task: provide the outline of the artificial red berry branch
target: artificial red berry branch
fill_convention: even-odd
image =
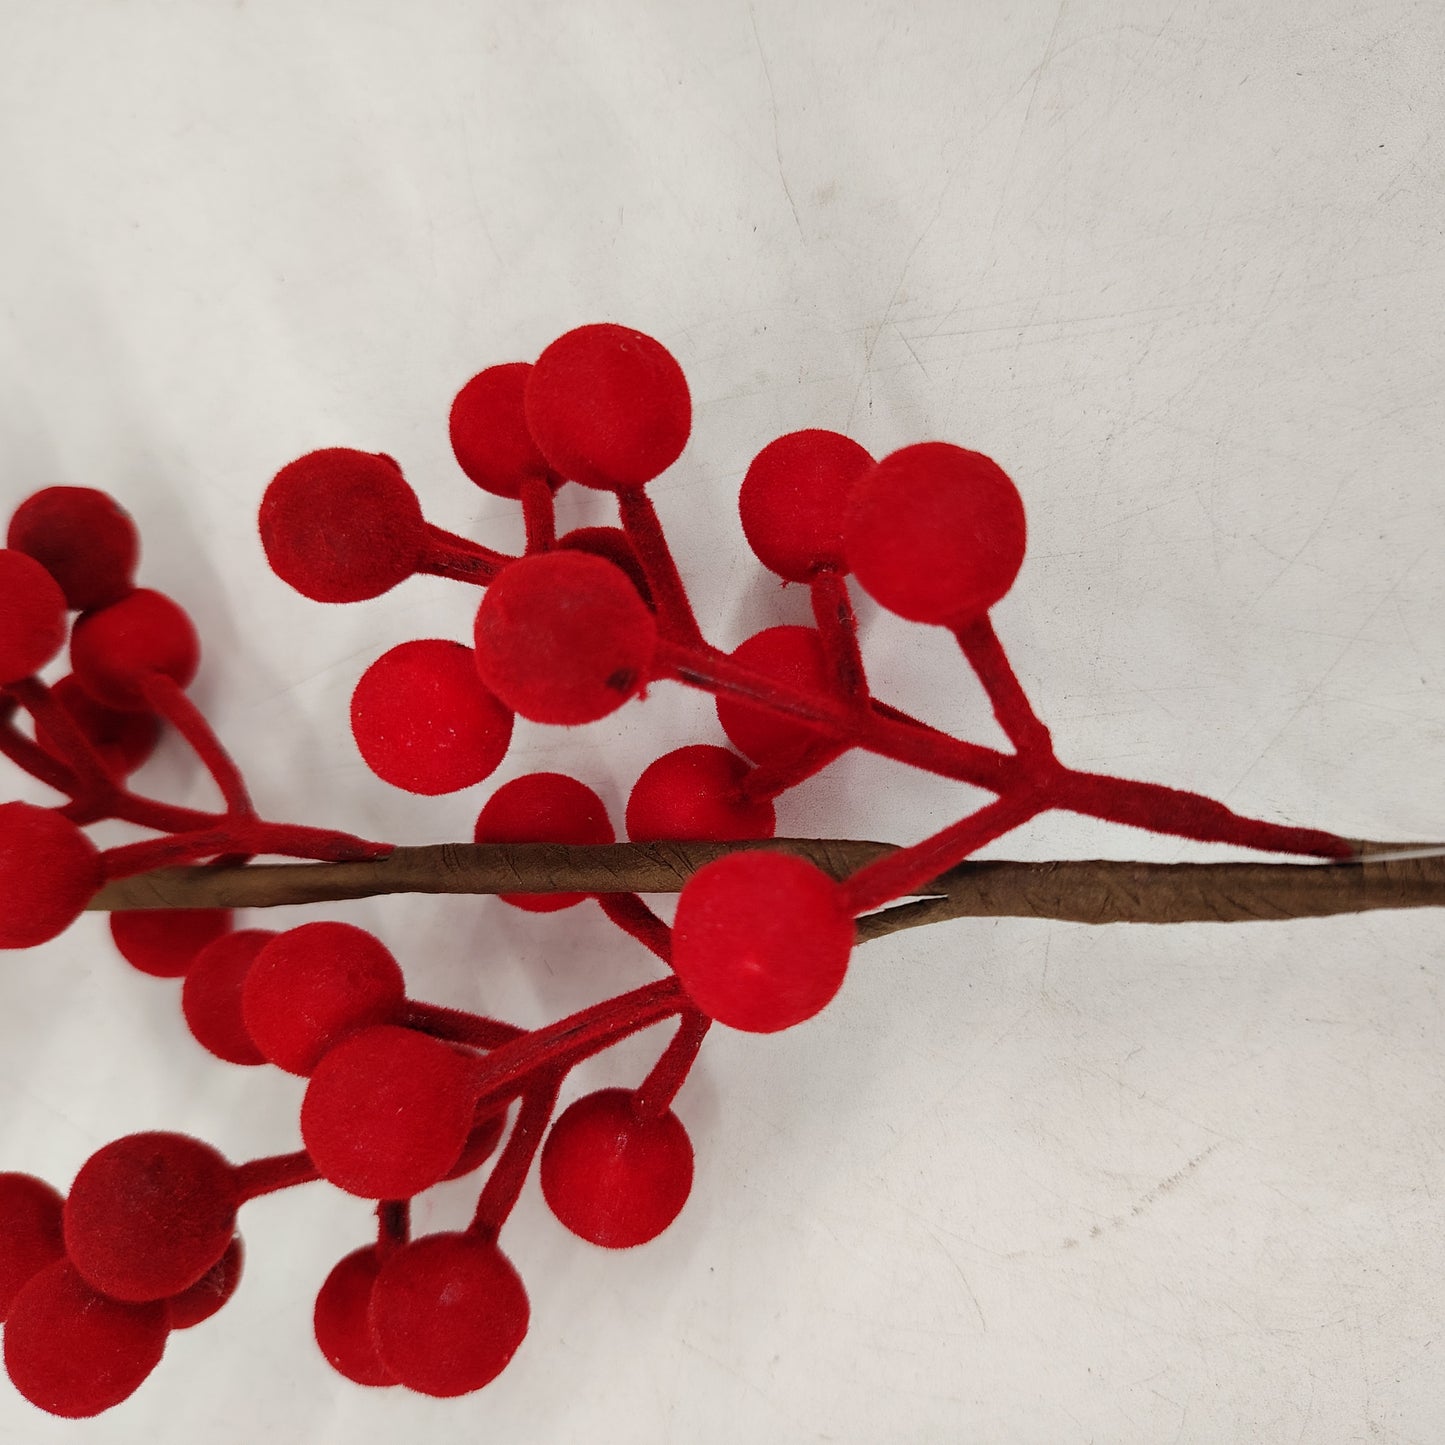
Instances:
[[[559,337],[535,362],[493,366],[466,382],[449,414],[454,454],[475,485],[521,504],[527,547],[517,558],[435,527],[391,457],[331,447],[282,466],[260,501],[259,536],[274,573],[305,596],[327,605],[365,601],[420,573],[483,589],[469,643],[431,637],[399,642],[364,671],[351,700],[350,729],[362,758],[383,782],[425,796],[480,785],[506,757],[516,716],[561,727],[598,721],[667,681],[712,693],[728,748],[702,741],[658,756],[630,790],[622,845],[597,793],[567,774],[535,772],[497,787],[479,810],[472,843],[406,849],[259,816],[241,773],[185,690],[200,663],[196,632],[174,601],[133,583],[139,545],[129,517],[101,492],[53,487],[21,503],[0,553],[0,753],[65,801],[0,804],[0,947],[25,948],[58,936],[87,908],[109,909],[116,947],[142,973],[181,979],[181,1013],[192,1035],[217,1058],[245,1068],[270,1064],[306,1079],[296,1153],[232,1165],[202,1141],[167,1132],[129,1135],[92,1155],[65,1196],[27,1174],[0,1175],[0,1308],[6,1369],[25,1398],[58,1416],[89,1417],[126,1399],[158,1364],[170,1330],[196,1325],[228,1300],[242,1273],[236,1213],[250,1198],[316,1180],[377,1202],[377,1236],[341,1259],[319,1288],[312,1317],[321,1354],[348,1380],[448,1397],[481,1388],[505,1367],[528,1331],[528,1294],[499,1240],[535,1161],[548,1207],[579,1238],[613,1249],[645,1244],[677,1218],[693,1185],[693,1147],[673,1105],[714,1024],[765,1034],[807,1022],[838,993],[857,942],[948,918],[1009,913],[1097,922],[1276,917],[1445,903],[1445,859],[1369,857],[1373,849],[1330,833],[1245,817],[1197,793],[1067,767],[1020,683],[989,615],[1019,574],[1026,538],[1023,504],[1011,479],[987,457],[936,441],[876,460],[852,439],[816,429],[772,441],[747,469],[738,503],[748,544],[773,573],[809,588],[815,627],[768,627],[728,653],[708,643],[647,490],[680,456],[692,425],[682,369],[656,340],[616,325],[595,325]],[[655,958],[666,976],[534,1029],[409,998],[401,965],[375,936],[326,920],[282,931],[236,927],[232,909],[405,891],[497,893],[518,910],[547,913],[595,899],[603,916]],[[775,838],[774,800],[854,748],[986,789],[995,799],[915,845]],[[926,725],[872,694],[849,581],[903,619],[950,630],[1014,750],[1004,753]],[[1050,809],[1316,862],[1209,865],[975,863],[970,855]],[[220,811],[178,808],[127,786],[164,724],[186,743],[217,786]],[[556,1113],[569,1071],[626,1038],[672,1019],[675,1032],[637,1087],[595,1090]],[[487,1169],[468,1229],[413,1238],[410,1202],[428,1188]],[[555,493],[568,482],[615,494],[620,525],[557,534]],[[153,834],[100,852],[83,829],[115,819]],[[680,893],[672,926],[642,902],[646,891]],[[41,680],[68,642],[71,676]]]

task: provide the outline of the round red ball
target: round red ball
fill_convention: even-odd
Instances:
[[[63,1213],[64,1242],[71,1262],[89,1284],[113,1298],[130,1301],[160,1300],[188,1289],[222,1257],[231,1242],[239,1200],[234,1171],[217,1151],[193,1137],[170,1133],[150,1132],[126,1136],[100,1149],[85,1163],[72,1185]]]
[[[482,1388],[505,1368],[526,1335],[530,1308],[521,1278],[496,1245],[467,1233],[434,1234],[412,1242],[392,1253],[378,1275],[371,1293],[370,1316],[378,1356],[399,1382],[409,1388],[435,1397],[453,1397]]]
[[[97,609],[120,599],[130,590],[139,554],[139,535],[131,516],[111,497],[99,489],[59,486],[43,489],[22,502],[12,517],[8,532],[8,545],[35,558],[58,583],[70,608],[79,611]]]
[[[776,829],[775,809],[769,799],[746,800],[740,787],[752,770],[745,760],[726,748],[702,744],[679,748],[658,758],[645,769],[631,791],[626,812],[627,836],[634,841],[695,840],[722,841],[771,837]]]
[[[0,1173],[0,1323],[6,1319],[15,1298],[23,1287],[42,1270],[64,1256],[61,1220],[64,1198],[45,1181],[23,1173]]]
[[[415,794],[435,796],[470,787],[490,775],[504,758],[512,737],[513,715],[480,681],[473,652],[461,644],[438,638],[405,642],[384,654],[365,671],[353,694],[350,713],[353,737],[368,767],[382,780]]]
[[[60,650],[65,642],[67,623],[65,598],[59,585],[41,564],[23,551],[0,548],[0,687],[36,675]]]
[[[525,481],[540,480],[555,488],[558,482],[528,430],[524,407],[524,392],[533,366],[518,362],[489,367],[470,379],[456,395],[449,417],[449,432],[453,451],[464,473],[479,487],[494,495],[514,500],[520,498]]]
[[[447,1044],[402,1027],[380,1026],[357,1031],[328,1052],[314,1069],[303,1101],[300,1119],[303,1142],[317,1170],[340,1189],[370,1199],[408,1199],[439,1182],[456,1163],[467,1141],[474,1113],[473,1066],[467,1057]]]
[[[526,382],[525,407],[528,429],[552,468],[563,476],[595,488],[622,491],[642,486],[668,468],[681,454],[691,430],[691,401],[685,377],[675,358],[654,338],[615,323],[583,326],[561,336],[544,350]]]
[[[854,923],[839,885],[806,860],[770,851],[730,854],[703,867],[688,880],[680,894],[673,930],[673,966],[696,1007],[718,1022],[740,1030],[767,1033],[789,1028],[814,1016],[834,997],[843,982],[854,938]]]
[[[235,1234],[222,1257],[198,1281],[180,1294],[167,1298],[171,1329],[190,1328],[210,1318],[228,1302],[239,1284],[244,1262],[244,1249],[240,1236]]]
[[[229,932],[233,925],[233,913],[226,909],[190,909],[186,910],[141,910],[113,912],[108,916],[111,936],[122,957],[134,968],[153,977],[172,978],[184,976],[200,952],[208,945]]]
[[[856,485],[844,531],[846,557],[858,581],[881,605],[911,621],[956,626],[986,612],[1006,594],[1021,568],[1027,544],[1023,504],[1013,481],[987,456],[937,441],[907,447],[886,457]]]
[[[694,1169],[693,1151],[686,1130],[671,1110],[644,1119],[637,1116],[634,1093],[613,1087],[577,1099],[555,1122],[542,1149],[539,1171],[542,1191],[555,1216],[572,1232],[594,1244],[617,1249],[633,1247],[659,1236],[681,1212],[690,1192]]]
[[[257,955],[277,936],[276,931],[248,929],[223,934],[200,950],[185,975],[182,993],[182,1010],[193,1037],[212,1054],[225,1061],[240,1065],[258,1065],[268,1061],[247,1030],[243,1012],[243,989]]]
[[[588,787],[567,775],[535,772],[501,785],[482,808],[474,829],[475,843],[554,843],[574,845],[600,845],[615,842],[615,835],[602,800]],[[584,901],[587,894],[568,893],[498,895],[507,903],[530,912],[554,912]]]
[[[160,731],[159,718],[148,712],[126,712],[107,707],[92,698],[73,675],[68,675],[51,686],[52,699],[67,713],[113,774],[123,779],[149,758],[159,738]],[[36,722],[36,743],[52,756],[63,762],[67,761],[67,754],[55,741],[43,722]]]
[[[28,948],[59,936],[76,920],[105,880],[99,851],[81,829],[55,811],[25,802],[0,803],[0,948]]]
[[[103,705],[124,712],[149,711],[143,686],[155,675],[167,676],[183,689],[194,679],[200,660],[199,640],[189,616],[171,599],[151,589],[134,589],[120,600],[100,610],[81,615],[72,632],[70,654],[74,676],[89,695]]]
[[[392,458],[345,448],[329,448],[312,452],[283,467],[266,489],[257,519],[263,548],[273,572],[305,597],[325,603],[348,603],[381,596],[416,571],[425,547],[425,523],[417,497]]]
[[[815,629],[802,626],[779,626],[754,634],[730,654],[736,662],[796,692],[827,698],[832,682],[821,639]],[[730,741],[757,764],[781,768],[793,766],[822,741],[826,735],[785,715],[729,695],[719,695],[715,702],[719,723]]]
[[[596,526],[575,529],[560,537],[556,544],[557,548],[585,552],[610,562],[625,573],[646,605],[652,610],[654,602],[645,572],[630,540],[622,529],[616,527]]]
[[[379,1358],[370,1325],[369,1312],[372,1291],[382,1263],[375,1246],[364,1247],[346,1256],[331,1270],[318,1292],[313,1313],[313,1329],[318,1344],[327,1361],[344,1377],[362,1386],[381,1387],[396,1385],[396,1379]]]
[[[740,519],[750,547],[766,567],[789,581],[807,582],[819,568],[830,567],[846,570],[842,537],[842,524],[854,485],[874,464],[873,458],[859,444],[836,432],[809,428],[778,438],[760,451],[747,469],[739,494]]]
[[[275,936],[259,953],[246,977],[241,1001],[247,1032],[265,1058],[290,1072],[308,1076],[330,1049],[356,1030],[391,1023],[402,1010],[406,985],[400,966],[379,939],[357,926],[325,920],[300,926]]]
[[[602,719],[640,692],[647,681],[657,641],[656,620],[622,570],[597,556],[565,549],[524,557],[508,565],[489,587],[475,618],[476,666],[484,684],[515,712],[537,723],[577,725]]]

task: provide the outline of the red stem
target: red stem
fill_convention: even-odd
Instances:
[[[234,1167],[234,1178],[240,1204],[263,1195],[317,1180],[321,1177],[304,1150],[292,1154],[262,1158]]]
[[[631,542],[646,577],[663,624],[685,643],[695,646],[706,646],[653,504],[643,489],[621,491],[618,495],[619,512],[624,531]]]
[[[482,546],[430,524],[425,524],[425,547],[416,570],[421,573],[443,577],[485,587],[514,558]]]
[[[849,750],[848,746],[826,738],[814,744],[793,760],[787,763],[756,766],[745,775],[738,787],[738,796],[746,802],[770,801],[814,776]]]
[[[816,572],[810,584],[811,603],[826,657],[840,696],[860,703],[868,697],[868,686],[857,634],[857,622],[844,575],[829,566]]]
[[[26,774],[72,798],[78,788],[74,774],[47,752],[15,729],[12,722],[7,718],[0,722],[0,753],[7,757]],[[13,709],[13,700],[7,700]]]
[[[255,811],[240,771],[200,711],[173,678],[161,673],[152,673],[141,685],[142,695],[153,710],[174,726],[212,776],[222,794],[228,815],[254,819]]]
[[[556,1106],[562,1076],[558,1074],[540,1080],[527,1092],[508,1141],[494,1166],[482,1191],[468,1232],[488,1242],[494,1241],[514,1207]]]
[[[526,551],[528,555],[550,550],[556,543],[554,490],[547,481],[537,477],[528,477],[521,485],[521,499],[523,507],[526,533]]]
[[[10,684],[8,690],[33,718],[37,726],[43,725],[56,745],[65,756],[65,761],[74,775],[72,796],[76,802],[97,805],[107,801],[117,788],[115,777],[68,711],[57,701],[49,688],[35,676]]]
[[[657,1118],[668,1110],[694,1064],[713,1020],[694,1008],[684,1010],[678,1030],[650,1072],[634,1092],[634,1112],[640,1120]]]
[[[400,1022],[404,1026],[441,1040],[483,1050],[490,1050],[525,1036],[527,1031],[498,1020],[432,1004],[408,1000]]]
[[[1054,754],[1050,732],[1035,713],[1009,661],[988,615],[984,615],[956,628],[955,636],[967,660],[985,687],[997,719],[1020,756],[1052,761]]]
[[[410,1201],[406,1200],[379,1201],[376,1208],[378,1231],[376,1250],[378,1256],[382,1261],[408,1242],[410,1235]]]
[[[671,967],[671,929],[635,894],[603,894],[594,896],[604,914],[615,924]]]

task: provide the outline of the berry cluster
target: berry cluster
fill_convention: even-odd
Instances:
[[[762,448],[743,477],[738,505],[747,541],[766,568],[810,591],[816,626],[769,627],[728,653],[706,642],[646,490],[683,452],[692,410],[682,369],[656,340],[615,324],[568,332],[535,361],[489,367],[460,389],[449,416],[456,460],[478,488],[522,504],[526,552],[513,557],[434,527],[393,459],[339,447],[313,452],[280,469],[260,503],[259,536],[274,572],[308,599],[362,602],[421,572],[483,588],[471,638],[404,640],[366,669],[351,698],[351,733],[370,770],[397,788],[434,796],[482,783],[507,755],[515,716],[560,727],[601,720],[666,681],[710,692],[729,748],[707,741],[662,754],[636,780],[624,816],[629,840],[769,840],[775,799],[854,748],[988,789],[995,801],[838,882],[807,861],[765,846],[723,855],[687,880],[670,927],[633,894],[595,895],[604,915],[662,961],[666,977],[534,1030],[408,999],[402,968],[377,938],[346,923],[314,922],[283,932],[236,927],[227,910],[115,913],[111,930],[122,955],[143,973],[182,979],[181,1008],[192,1035],[216,1057],[241,1066],[273,1065],[306,1078],[298,1153],[234,1166],[201,1141],[161,1132],[107,1144],[84,1165],[66,1197],[27,1175],[0,1175],[0,1312],[9,1377],[28,1399],[57,1415],[90,1416],[128,1397],[160,1359],[169,1330],[194,1325],[225,1303],[241,1273],[237,1209],[259,1194],[317,1179],[377,1203],[377,1238],[338,1262],[315,1299],[315,1336],[329,1363],[354,1382],[451,1397],[482,1387],[506,1366],[528,1329],[528,1295],[497,1240],[535,1158],[546,1203],[566,1228],[601,1247],[628,1248],[655,1238],[680,1213],[693,1183],[693,1147],[672,1106],[712,1023],[768,1034],[812,1019],[842,987],[860,917],[916,892],[977,849],[1052,808],[1175,835],[1289,854],[1347,858],[1352,845],[1330,834],[1247,819],[1200,795],[1065,767],[1014,674],[989,618],[1025,560],[1025,513],[1013,481],[988,457],[941,442],[908,446],[880,460],[830,430],[795,431]],[[380,858],[388,845],[258,818],[239,773],[185,692],[199,662],[195,632],[175,602],[132,584],[138,544],[128,517],[100,492],[53,487],[18,508],[0,565],[0,752],[68,799],[57,807],[0,804],[0,946],[29,947],[63,932],[104,882],[168,865],[269,854],[331,860]],[[850,577],[876,602],[907,620],[947,628],[985,688],[1013,751],[993,750],[930,727],[872,695],[859,645]],[[544,771],[499,786],[479,810],[475,842],[608,844],[616,837],[601,799],[578,779]],[[225,806],[214,814],[165,805],[126,786],[164,722],[179,732],[215,779]],[[638,1087],[602,1089],[556,1112],[568,1071],[623,1038],[671,1018],[677,1032]],[[491,1163],[468,1229],[412,1239],[410,1200]],[[556,534],[554,493],[567,482],[615,494],[620,525]],[[117,818],[157,835],[101,853],[83,828]],[[504,894],[515,908],[544,912],[583,904],[585,894]],[[37,676],[65,646],[68,609],[71,675],[49,686]]]

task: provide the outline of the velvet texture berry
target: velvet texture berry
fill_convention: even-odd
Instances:
[[[275,936],[259,953],[245,978],[242,1005],[247,1033],[264,1057],[294,1074],[309,1075],[329,1049],[357,1030],[389,1023],[397,1017],[404,1003],[405,983],[400,966],[381,942],[366,931],[344,922],[309,923]]]
[[[525,406],[528,429],[552,468],[564,477],[599,489],[623,491],[642,486],[668,468],[684,450],[691,427],[690,395],[680,365],[660,343],[642,333],[612,323],[583,326],[561,336],[543,351],[526,383]]]
[[[585,1096],[574,1103],[554,1123],[540,1156],[540,1183],[548,1204],[561,1223],[583,1239],[608,1248],[626,1248],[648,1242],[663,1232],[682,1210],[692,1187],[694,1156],[686,1130],[670,1109],[650,1117],[639,1116],[635,1094],[625,1089],[607,1089]]]
[[[171,978],[183,976],[201,950],[233,928],[233,913],[227,909],[139,910],[110,913],[109,924],[112,939],[124,959],[140,972],[156,977]]]
[[[148,711],[144,688],[151,676],[165,676],[184,689],[194,679],[200,660],[199,640],[187,614],[167,596],[148,589],[134,589],[119,601],[79,618],[72,632],[70,653],[74,677],[91,697],[107,707],[121,711]]]
[[[475,843],[533,843],[602,844],[616,840],[602,800],[592,790],[571,777],[555,773],[527,774],[500,787],[482,808],[473,831]],[[514,906],[532,912],[554,912],[582,902],[586,894],[564,892],[544,894],[501,894],[502,899]]]
[[[205,1049],[224,1061],[241,1065],[259,1065],[267,1060],[248,1032],[243,1014],[242,992],[255,958],[278,934],[269,930],[249,929],[226,933],[201,949],[186,972],[182,995],[182,1009],[191,1034]]]
[[[855,486],[844,534],[847,560],[860,584],[881,604],[904,618],[924,623],[957,624],[988,611],[1010,588],[1022,564],[1027,535],[1022,502],[1010,478],[988,457],[942,442],[908,446],[887,456]]]
[[[52,699],[66,712],[114,776],[123,778],[139,767],[149,758],[159,738],[160,722],[152,713],[121,711],[107,707],[93,699],[74,676],[60,678],[51,688]],[[42,720],[36,723],[36,742],[48,753],[62,762],[67,753]]]
[[[369,1387],[384,1387],[397,1384],[396,1378],[380,1360],[372,1332],[369,1313],[373,1286],[383,1264],[375,1245],[348,1254],[331,1270],[318,1293],[313,1312],[313,1330],[319,1347],[331,1366],[352,1382]]]
[[[806,860],[760,850],[730,855],[706,865],[690,878],[681,893],[673,929],[673,959],[676,972],[696,1006],[714,1020],[740,1030],[767,1033],[789,1028],[815,1015],[834,997],[843,981],[856,930],[839,886]]]
[[[258,520],[262,544],[272,571],[304,596],[325,603],[350,603],[382,595],[412,574],[421,560],[426,541],[425,524],[416,496],[391,458],[345,448],[327,448],[310,453],[282,467],[264,494]]]
[[[86,1282],[114,1299],[132,1301],[159,1300],[189,1288],[221,1258],[231,1241],[239,1199],[233,1169],[219,1153],[200,1141],[185,1135],[154,1132],[131,1135],[111,1143],[92,1155],[76,1177],[64,1207],[63,1224],[67,1255]]]
[[[104,879],[100,853],[82,830],[56,812],[25,802],[0,803],[0,948],[28,948],[57,937],[77,919]]]
[[[41,490],[24,501],[13,515],[8,532],[8,545],[33,557],[58,583],[70,608],[81,612],[107,606],[129,592],[139,554],[139,536],[131,517],[106,493],[90,488],[59,486]]]
[[[764,704],[745,701],[740,697],[719,696],[716,705],[719,722],[730,741],[757,764],[781,769],[797,765],[824,740],[821,732]],[[826,656],[819,635],[812,627],[782,626],[767,629],[749,638],[731,654],[737,662],[795,692],[816,696],[829,694],[831,681]]]
[[[514,712],[540,723],[575,725],[606,717],[638,693],[647,681],[657,639],[656,620],[622,570],[598,557],[576,551],[555,551],[514,561],[490,586],[477,613],[475,632],[478,671],[484,684]]]
[[[525,482],[536,479],[554,487],[558,480],[532,438],[524,411],[524,393],[533,367],[527,363],[510,363],[487,368],[469,380],[455,398],[449,417],[449,434],[454,453],[463,471],[475,484],[493,495],[514,500],[520,498]]]
[[[61,589],[45,568],[26,553],[12,549],[0,549],[0,687],[38,673],[60,650],[66,638],[66,602]]]
[[[742,526],[750,547],[764,565],[788,581],[805,582],[821,567],[845,569],[841,526],[856,482],[874,465],[873,459],[859,444],[835,432],[810,428],[780,437],[757,454],[745,475],[738,498]]]
[[[175,1329],[190,1328],[212,1317],[229,1301],[239,1284],[244,1262],[244,1248],[239,1235],[233,1237],[224,1254],[194,1285],[167,1300],[170,1328]]]
[[[3,1333],[4,1363],[11,1382],[28,1401],[51,1414],[65,1418],[87,1418],[98,1414],[129,1398],[161,1360],[169,1331],[168,1311],[164,1302],[122,1302],[92,1288],[69,1262],[61,1259],[38,1275],[17,1295]]]
[[[460,644],[434,638],[403,643],[387,652],[367,669],[354,691],[351,706],[351,728],[358,747],[369,768],[386,783],[420,795],[440,795],[472,786],[492,773],[505,755],[512,735],[513,715],[480,681],[474,652]]]
[[[30,1175],[19,1173],[0,1173],[0,1322],[5,1320],[16,1296],[24,1286],[42,1270],[63,1256],[64,1249],[61,1225],[63,1198],[52,1186]]]
[[[408,1199],[440,1181],[458,1160],[470,1132],[474,1109],[471,1071],[464,1056],[447,1044],[397,1026],[379,1026],[356,1032],[325,1055],[313,1072],[301,1109],[301,1136],[317,1170],[337,1187],[371,1199]]]
[[[723,841],[773,836],[776,824],[774,809],[768,800],[748,800],[740,788],[751,770],[745,760],[727,749],[709,745],[691,745],[665,754],[647,767],[632,789],[626,809],[627,836],[634,841],[693,840]]]
[[[623,529],[613,527],[597,526],[576,529],[559,538],[556,545],[559,549],[582,551],[612,563],[625,573],[645,603],[652,609],[654,602],[646,575],[635,549]]]
[[[399,1382],[409,1388],[432,1396],[453,1397],[479,1389],[500,1374],[525,1337],[529,1319],[528,1299],[520,1277],[495,1244],[470,1234],[427,1235],[395,1251],[381,1270],[372,1289],[370,1316],[379,1358]]]

